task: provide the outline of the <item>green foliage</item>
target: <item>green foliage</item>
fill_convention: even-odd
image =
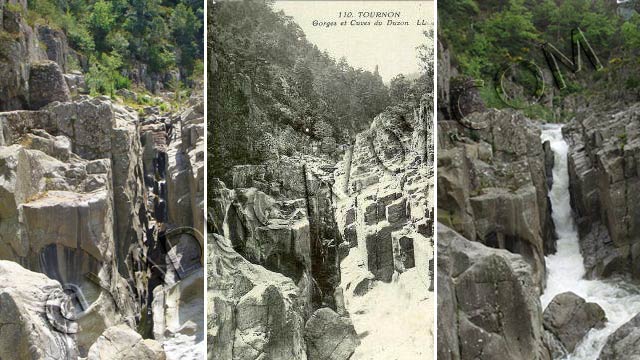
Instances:
[[[93,95],[104,94],[114,97],[116,90],[130,87],[130,80],[120,74],[118,70],[122,64],[122,58],[116,53],[110,54],[103,54],[97,59],[92,59],[92,64],[89,71],[86,76],[86,82],[91,94]]]
[[[192,70],[194,66],[194,62],[201,53],[201,48],[202,44],[198,38],[202,27],[202,23],[197,17],[192,8],[191,8],[180,2],[176,7],[170,19],[171,31],[179,50],[178,62],[187,69]]]
[[[161,75],[178,68],[183,79],[198,78],[203,74],[194,74],[195,71],[203,72],[203,67],[195,67],[203,59],[203,2],[198,0],[94,0],[90,1],[72,0],[28,0],[28,18],[31,23],[43,23],[66,32],[70,46],[90,60],[85,72],[93,69],[94,80],[100,78],[97,74],[111,69],[112,61],[106,60],[115,57],[121,59],[116,74],[130,74],[135,72],[142,64],[146,64],[148,73]],[[119,77],[112,81],[122,86],[127,85]]]
[[[560,90],[554,87],[553,94],[562,97],[574,93],[584,93],[590,89],[585,84],[590,81],[610,81],[615,76],[605,76],[607,71],[612,71],[619,67],[622,71],[622,79],[613,80],[624,84],[628,88],[636,88],[636,78],[628,78],[627,73],[631,72],[629,59],[637,59],[640,51],[640,1],[634,0],[630,6],[636,10],[632,16],[622,15],[616,11],[616,5],[604,0],[490,0],[486,1],[472,0],[451,0],[437,4],[440,22],[439,34],[445,47],[451,50],[452,62],[462,74],[484,80],[488,85],[504,66],[519,60],[532,61],[544,70],[548,66],[539,45],[546,43],[552,44],[571,59],[572,55],[572,30],[580,28],[605,68],[602,72],[595,72],[582,52],[583,71],[575,74],[560,64],[567,88]],[[492,87],[488,86],[479,90],[488,107],[505,107],[495,95]],[[535,106],[527,110],[530,115],[549,121],[556,121],[551,110]],[[520,84],[525,83],[531,79],[522,78]],[[546,86],[554,86],[547,81]]]
[[[255,144],[269,143],[277,147],[279,154],[289,154],[329,137],[325,142],[341,144],[351,141],[353,135],[369,126],[370,122],[391,103],[389,92],[377,70],[372,72],[353,68],[343,58],[337,61],[307,41],[301,29],[286,14],[274,12],[267,2],[219,2],[209,7],[209,67],[208,118],[210,129],[214,129],[209,144],[209,157],[213,176],[223,177],[232,166],[239,164],[257,164],[266,159]],[[398,93],[398,99],[406,95]]]

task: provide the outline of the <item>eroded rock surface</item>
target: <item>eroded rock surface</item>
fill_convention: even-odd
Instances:
[[[545,328],[555,335],[569,353],[573,352],[576,346],[591,329],[603,327],[606,321],[606,317],[603,309],[595,303],[587,302],[577,295],[571,292],[565,292],[555,296],[543,313],[543,323]]]
[[[307,322],[305,328],[305,335],[310,360],[320,359],[333,360],[348,360],[354,352],[356,347],[360,343],[353,325],[348,317],[341,316],[329,308],[320,308],[313,313]]]
[[[78,354],[75,337],[77,330],[77,324],[71,324],[63,318],[57,306],[48,307],[56,297],[63,300],[67,299],[60,284],[42,274],[30,271],[13,262],[0,260],[0,292],[0,357],[4,359],[76,359]]]
[[[584,257],[588,277],[606,277],[616,273],[630,274],[636,278],[640,278],[640,214],[640,203],[636,189],[640,184],[640,176],[637,170],[637,162],[640,146],[640,128],[636,120],[640,110],[640,105],[634,105],[624,110],[598,111],[583,112],[563,128],[563,134],[570,146],[568,158],[569,166],[571,199],[580,236],[581,248]]]
[[[470,240],[477,241],[494,248],[506,249],[513,253],[521,254],[533,267],[535,282],[543,286],[545,278],[544,255],[555,249],[555,237],[550,205],[547,197],[548,191],[544,152],[540,140],[540,130],[533,122],[518,112],[510,110],[489,110],[482,113],[475,113],[468,116],[469,121],[487,125],[481,130],[469,130],[455,121],[438,121],[438,187],[439,221],[454,229]]]
[[[532,267],[521,255],[513,254],[505,250],[489,248],[477,242],[470,241],[444,225],[438,223],[438,359],[551,359],[543,340],[542,313]]]
[[[625,359],[636,360],[640,359],[640,348],[637,343],[640,343],[640,315],[637,315],[618,329],[608,337],[607,341],[599,356],[599,359],[604,360],[608,360]]]
[[[306,346],[304,339],[304,322],[303,311],[299,297],[299,290],[292,280],[280,274],[269,271],[260,266],[252,264],[235,252],[228,239],[212,233],[208,240],[208,317],[208,358],[241,360],[258,358],[303,360],[307,359]]]
[[[150,339],[144,339],[137,333],[129,327],[125,325],[120,325],[106,329],[103,333],[91,347],[87,359],[90,360],[126,360],[130,359],[151,360],[165,360],[166,358],[163,349],[159,343]]]

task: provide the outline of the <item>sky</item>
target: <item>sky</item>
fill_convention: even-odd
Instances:
[[[322,51],[326,51],[337,60],[344,56],[349,64],[355,68],[374,71],[376,65],[379,65],[379,72],[385,83],[398,74],[409,74],[419,72],[416,47],[425,43],[423,32],[429,27],[416,25],[419,20],[434,22],[434,3],[430,1],[301,1],[275,1],[274,10],[283,10],[287,15],[292,16],[305,33],[308,41],[318,46]],[[339,26],[340,21],[368,21],[372,23],[377,19],[360,17],[358,12],[389,12],[400,12],[400,17],[392,20],[409,22],[409,26],[387,26],[388,18],[380,18],[384,26],[365,25],[361,26]],[[313,26],[313,20],[328,22],[336,22],[338,26]],[[340,12],[344,13],[351,12],[353,16],[347,19],[338,17]]]

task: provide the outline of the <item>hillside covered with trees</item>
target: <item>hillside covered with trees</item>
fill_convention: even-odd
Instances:
[[[398,75],[386,86],[377,70],[372,72],[351,67],[344,59],[335,59],[308,41],[300,27],[288,16],[281,12],[275,12],[269,1],[219,2],[209,7],[209,93],[209,162],[213,177],[224,177],[232,166],[240,164],[257,164],[279,154],[284,155],[310,151],[310,144],[319,143],[319,151],[330,157],[340,144],[350,144],[356,134],[369,126],[374,117],[391,105],[407,101],[416,103],[432,84],[432,74],[424,74],[413,77]]]
[[[64,32],[76,56],[71,57],[72,67],[87,73],[87,84],[93,93],[113,94],[115,90],[136,87],[152,91],[162,90],[155,85],[160,84],[162,88],[190,85],[194,78],[203,78],[204,5],[202,0],[28,0],[28,12],[25,17],[30,26],[45,25]]]
[[[544,71],[549,70],[540,46],[549,43],[571,58],[571,38],[573,29],[580,28],[604,67],[601,71],[596,72],[582,52],[583,70],[576,75],[560,64],[567,85],[565,89],[559,90],[550,79],[546,79],[550,94],[548,103],[559,102],[571,94],[588,94],[601,90],[609,84],[636,96],[640,87],[640,78],[637,73],[640,44],[640,2],[634,1],[618,5],[616,1],[594,0],[546,0],[542,1],[524,0],[493,0],[487,1],[465,0],[454,0],[438,3],[439,23],[439,38],[451,52],[452,63],[462,74],[486,81],[480,93],[488,106],[500,108],[506,106],[498,99],[493,85],[496,75],[504,66],[523,59],[534,62]],[[541,107],[528,109],[531,116],[554,120],[550,109]]]

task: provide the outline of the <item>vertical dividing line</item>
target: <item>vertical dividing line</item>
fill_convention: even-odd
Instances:
[[[431,163],[433,176],[433,181],[435,189],[437,189],[437,115],[438,93],[437,88],[438,60],[438,48],[437,44],[438,34],[438,21],[437,2],[432,2],[433,6],[434,24],[434,38],[431,45],[434,46],[434,58],[432,59],[434,68],[433,75],[433,93],[432,128],[431,141],[433,160]],[[433,347],[433,359],[437,358],[438,321],[437,302],[437,291],[438,287],[437,280],[437,259],[438,255],[437,246],[437,191],[434,191],[433,199],[426,199],[433,201],[433,218],[431,222],[433,227],[432,235],[433,239],[433,258],[434,270],[433,274],[434,280],[434,318],[433,331],[434,337],[432,345]]]
[[[205,153],[204,160],[205,161],[204,168],[204,213],[199,216],[204,216],[203,229],[197,229],[203,233],[203,270],[204,274],[203,289],[204,296],[202,313],[205,338],[207,333],[207,314],[208,304],[207,287],[208,281],[207,282],[208,245],[207,247],[208,239],[207,233],[208,225],[208,174],[208,136],[209,132],[208,125],[208,53],[208,6],[209,0],[202,0],[204,3],[204,28],[203,51],[204,61],[203,87],[204,123],[204,149]],[[207,343],[205,340],[205,349],[202,360],[206,360],[208,351]]]

